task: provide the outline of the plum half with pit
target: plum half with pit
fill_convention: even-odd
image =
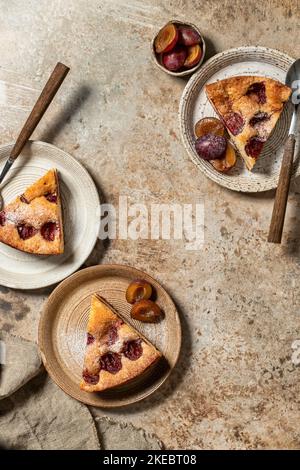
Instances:
[[[225,128],[222,122],[218,119],[214,117],[207,117],[200,119],[195,125],[195,134],[197,138],[199,138],[207,134],[212,134],[222,136],[224,136],[225,132]]]
[[[133,306],[130,314],[132,318],[143,322],[152,323],[158,321],[158,319],[162,316],[162,312],[159,306],[154,302],[150,300],[141,300],[137,302],[133,305]]]
[[[185,48],[181,47],[178,47],[173,50],[169,52],[163,54],[162,58],[162,62],[165,68],[171,71],[177,71],[183,67],[187,56],[187,52]]]
[[[138,301],[143,300],[147,300],[151,297],[152,293],[152,287],[150,283],[143,279],[139,279],[130,283],[126,291],[126,299],[128,303],[133,304]]]
[[[205,135],[204,135],[196,140],[195,144],[195,148],[197,153],[201,158],[205,160],[209,160],[220,159],[224,157],[226,149],[227,143],[224,136],[215,135],[210,133]]]

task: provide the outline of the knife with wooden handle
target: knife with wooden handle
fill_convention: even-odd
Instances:
[[[65,65],[59,62],[58,62],[43,89],[30,114],[19,134],[19,135],[11,151],[10,155],[3,168],[0,177],[0,185],[16,159],[19,155],[43,116],[48,107],[61,85],[70,69]]]
[[[284,153],[282,161],[278,184],[276,192],[268,238],[268,242],[277,243],[281,243],[282,234],[286,210],[288,196],[293,167],[293,161],[295,145],[295,138],[297,127],[297,115],[299,100],[299,92],[298,92],[300,80],[300,58],[292,64],[287,73],[286,80],[286,85],[287,85],[297,92],[293,92],[290,99],[294,106],[294,109],[290,126],[288,139],[285,144]]]

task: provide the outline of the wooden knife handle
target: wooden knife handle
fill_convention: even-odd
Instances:
[[[20,133],[10,154],[10,159],[14,160],[18,157],[27,141],[30,137],[44,114],[70,69],[65,65],[59,62],[58,62],[53,71],[42,91],[31,112]]]
[[[283,158],[280,173],[278,184],[276,192],[271,221],[268,238],[268,242],[277,243],[281,243],[282,234],[287,202],[291,177],[292,173],[295,142],[295,136],[290,134],[285,145]]]

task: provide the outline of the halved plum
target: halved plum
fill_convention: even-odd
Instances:
[[[178,30],[174,24],[173,23],[169,23],[161,29],[157,35],[155,39],[154,44],[155,50],[158,54],[167,52],[173,49],[175,46],[177,42],[178,38]]]
[[[137,302],[136,302],[133,306],[130,313],[131,317],[137,320],[139,320],[143,322],[151,323],[155,322],[161,317],[162,313],[162,312],[159,306],[154,302],[150,300],[141,300]]]
[[[222,173],[225,173],[235,166],[237,159],[235,150],[232,145],[228,142],[224,158],[220,159],[210,160],[210,162],[216,170]]]
[[[201,42],[201,38],[199,34],[194,28],[187,26],[181,26],[179,29],[179,35],[178,42],[183,45],[186,46],[193,46],[200,43]]]
[[[197,44],[187,48],[187,56],[185,61],[184,64],[185,67],[190,68],[194,67],[200,61],[202,54],[202,50],[199,44]]]
[[[152,294],[152,286],[146,281],[142,279],[138,279],[130,283],[126,291],[126,299],[128,303],[133,304],[138,301],[143,299],[146,300],[150,298]]]
[[[163,54],[162,59],[163,64],[165,68],[171,71],[177,71],[183,67],[186,59],[187,53],[186,49],[181,47],[180,47],[168,52]]]
[[[212,134],[222,136],[224,136],[225,132],[225,128],[222,122],[218,119],[214,117],[207,117],[200,119],[195,125],[195,134],[197,138],[199,138],[207,134]]]

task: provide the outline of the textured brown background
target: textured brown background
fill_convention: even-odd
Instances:
[[[156,29],[170,18],[188,19],[198,25],[207,39],[208,55],[235,46],[257,44],[277,48],[295,57],[300,57],[299,33],[300,1],[224,1],[76,0],[39,0],[23,2],[1,0],[0,60],[0,143],[6,143],[13,140],[56,61],[61,60],[71,67],[71,74],[33,137],[52,143],[71,153],[91,172],[105,201],[117,203],[119,195],[128,195],[133,202],[176,202],[181,203],[204,202],[206,223],[204,248],[197,252],[186,251],[184,241],[112,241],[104,246],[99,242],[88,264],[105,263],[126,263],[148,271],[168,289],[181,311],[184,337],[181,359],[167,384],[151,398],[138,405],[106,414],[135,424],[157,434],[169,448],[300,448],[299,419],[300,369],[291,363],[291,343],[300,336],[299,288],[300,258],[300,183],[294,184],[290,198],[282,247],[267,245],[266,240],[274,193],[251,195],[235,194],[219,187],[205,178],[190,161],[180,141],[177,116],[178,104],[185,81],[168,76],[157,69],[150,60],[149,43]],[[1,328],[36,340],[40,309],[51,289],[34,292],[18,292],[0,286]]]

